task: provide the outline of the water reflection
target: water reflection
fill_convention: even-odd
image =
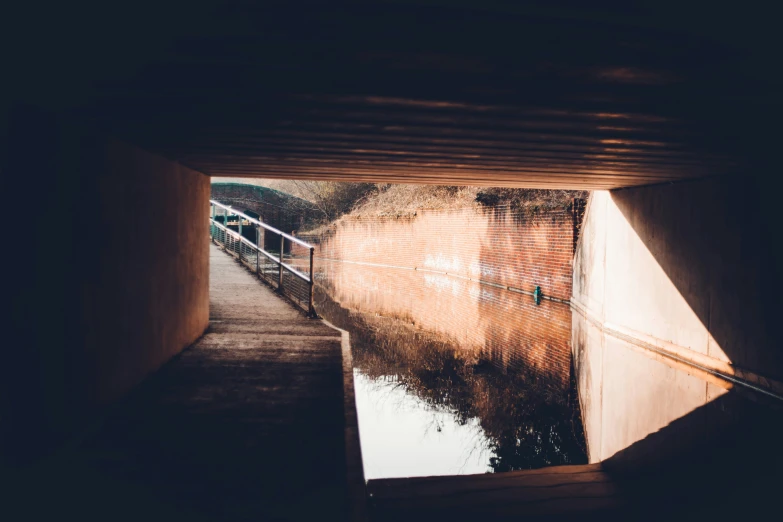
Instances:
[[[477,418],[464,421],[454,414],[450,408],[429,403],[411,392],[400,382],[392,378],[372,378],[355,369],[354,378],[357,405],[361,426],[361,440],[366,478],[447,475],[470,473],[483,473],[491,470],[487,464],[492,455],[482,428]]]
[[[531,297],[462,280],[414,271],[320,262],[315,304],[319,313],[334,324],[350,332],[360,433],[366,478],[442,475],[507,471],[586,462],[582,428],[570,373],[570,311],[567,305],[547,301],[537,307]]]

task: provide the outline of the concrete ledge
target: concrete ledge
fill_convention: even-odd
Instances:
[[[612,519],[628,502],[621,485],[597,464],[585,465],[557,466],[540,469],[490,474],[386,479],[369,480],[368,484],[373,520],[380,521],[448,520],[457,521],[467,520],[588,519]]]
[[[615,324],[603,321],[582,303],[572,297],[570,303],[572,310],[578,313],[603,333],[625,342],[646,355],[669,365],[697,375],[706,381],[726,389],[730,389],[738,386],[773,399],[783,402],[783,383],[748,370],[736,367],[727,362],[716,359],[664,340]]]
[[[341,336],[343,374],[345,419],[346,480],[348,511],[348,521],[353,522],[364,522],[368,520],[367,507],[367,493],[366,484],[363,472],[363,464],[359,433],[353,377],[353,365],[349,333],[333,325],[325,320],[321,320],[324,324],[340,332]]]

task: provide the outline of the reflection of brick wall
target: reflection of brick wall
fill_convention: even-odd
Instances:
[[[513,368],[533,374],[559,390],[567,389],[569,382],[571,311],[567,304],[544,300],[538,306],[531,296],[444,275],[417,271],[356,265],[337,261],[323,261],[317,263],[317,282],[336,301],[346,308],[364,313],[396,317],[427,331],[444,335],[461,348],[475,351],[499,368]]]
[[[316,237],[303,235],[303,239],[319,243],[316,257],[421,268],[447,272],[531,291],[538,285],[544,294],[566,300],[571,297],[572,261],[575,229],[571,212],[567,210],[548,211],[537,215],[521,215],[503,207],[491,209],[465,209],[453,211],[419,211],[416,216],[409,218],[345,218],[330,230]]]

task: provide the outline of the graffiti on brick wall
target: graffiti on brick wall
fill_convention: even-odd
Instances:
[[[574,214],[569,210],[549,211],[541,215],[521,215],[508,208],[464,209],[453,211],[420,211],[414,218],[398,219],[383,217],[376,218],[344,219],[328,230],[315,235],[302,234],[303,238],[319,246],[315,255],[319,258],[432,270],[460,276],[478,279],[531,292],[538,286],[546,296],[566,300],[570,299],[574,236],[578,230],[574,225]]]

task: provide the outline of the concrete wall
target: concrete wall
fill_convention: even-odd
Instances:
[[[713,180],[592,193],[574,263],[572,304],[576,310],[571,340],[591,462],[623,457],[682,452],[686,440],[696,441],[704,430],[724,429],[736,421],[736,414],[723,406],[735,400],[724,397],[728,390],[742,390],[714,374],[733,376],[780,393],[783,376],[783,354],[774,327],[779,314],[780,279],[774,241],[777,227],[752,185]],[[675,421],[680,428],[669,438],[662,436]],[[622,451],[632,446],[650,445],[643,451]],[[700,418],[698,426],[681,419]]]
[[[85,344],[89,359],[96,362],[92,394],[102,404],[120,397],[145,376],[198,338],[206,328],[209,316],[208,259],[208,219],[209,177],[122,142],[109,141],[105,153],[106,174],[97,179],[95,227],[104,236],[99,249],[88,251],[92,267],[82,293],[83,314],[88,322]]]
[[[6,319],[5,334],[10,337],[4,360],[2,424],[4,459],[21,461],[39,456],[85,426],[99,409],[120,397],[201,335],[208,324],[208,219],[209,177],[82,126],[72,125],[33,109],[16,109],[7,114],[8,145],[6,190],[9,201],[6,260],[11,268],[5,294],[14,309]],[[30,200],[38,201],[35,207],[24,206]],[[48,234],[30,233],[50,229]],[[14,215],[25,217],[15,222]]]

